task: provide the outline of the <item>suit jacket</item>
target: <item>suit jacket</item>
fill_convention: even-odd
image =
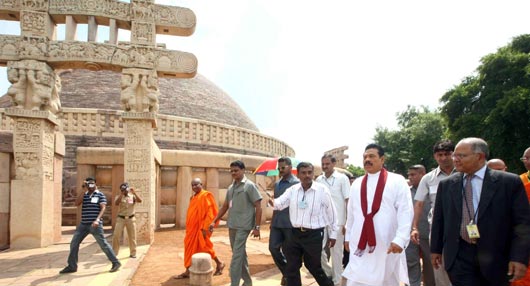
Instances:
[[[477,255],[482,275],[490,281],[505,281],[509,261],[513,261],[527,264],[530,239],[530,215],[529,206],[524,187],[519,177],[514,174],[492,170],[487,168],[484,179],[478,209],[477,221],[480,237],[477,242]],[[460,241],[460,227],[462,216],[462,209],[463,173],[458,172],[439,182],[434,211],[431,236],[431,252],[444,255],[445,270],[450,271],[455,261]]]

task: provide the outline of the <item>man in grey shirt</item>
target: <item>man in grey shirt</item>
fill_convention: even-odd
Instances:
[[[292,237],[292,227],[289,216],[289,208],[282,210],[274,210],[272,218],[269,239],[269,250],[276,265],[282,274],[281,285],[287,285],[286,259],[283,253],[283,245]],[[292,173],[292,163],[290,158],[286,157],[278,158],[278,170],[281,178],[275,183],[274,190],[274,199],[279,198],[284,193],[286,189],[300,182]]]
[[[430,256],[429,237],[429,224],[427,220],[427,216],[430,210],[430,203],[423,204],[424,205],[418,228],[420,235],[420,244],[410,243],[405,250],[406,255],[410,286],[421,286],[422,277],[423,275],[424,286],[435,286],[433,269]],[[424,165],[414,165],[408,168],[408,178],[410,183],[411,197],[414,198],[421,179],[425,175],[426,171]],[[422,262],[420,265],[420,250],[422,255]],[[426,203],[429,199],[427,196]]]
[[[260,225],[262,212],[261,205],[262,197],[254,183],[246,178],[245,173],[245,164],[241,161],[237,160],[230,164],[230,172],[234,181],[228,188],[224,203],[219,212],[209,227],[211,233],[215,225],[228,210],[228,216],[227,225],[229,229],[229,237],[232,250],[232,257],[230,267],[230,272],[231,286],[239,286],[240,280],[243,279],[243,286],[252,286],[252,281],[248,266],[248,259],[246,251],[246,242],[251,230],[253,237],[260,237]]]
[[[429,199],[431,207],[429,214],[429,225],[430,225],[439,182],[450,175],[454,172],[454,165],[451,157],[455,147],[453,143],[449,140],[442,140],[437,142],[433,147],[433,154],[434,158],[438,164],[438,167],[427,174],[420,181],[414,200],[414,217],[412,225],[411,240],[413,243],[420,244],[420,233],[418,229],[419,222],[421,219],[425,200]],[[438,286],[447,286],[451,284],[446,271],[442,267],[434,269],[435,283]]]

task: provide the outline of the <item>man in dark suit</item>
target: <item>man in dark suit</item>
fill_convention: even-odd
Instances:
[[[486,160],[489,154],[487,142],[479,138],[465,138],[458,143],[453,154],[454,165],[458,172],[441,181],[438,187],[431,233],[431,260],[435,268],[440,267],[443,253],[445,267],[454,286],[482,286],[486,285],[497,286],[505,285],[524,276],[528,264],[530,217],[529,204],[521,180],[514,174],[492,170],[486,167]]]

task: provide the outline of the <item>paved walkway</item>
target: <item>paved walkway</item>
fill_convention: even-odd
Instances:
[[[129,258],[128,246],[122,246],[118,257],[123,265],[119,271],[112,273],[107,272],[112,266],[93,238],[90,234],[80,246],[78,271],[74,273],[60,275],[59,271],[66,266],[66,262],[69,251],[69,244],[73,234],[73,227],[64,227],[62,240],[58,243],[45,248],[25,250],[7,250],[0,253],[0,285],[11,286],[26,286],[30,285],[55,286],[103,286],[110,285],[114,286],[125,285],[131,285],[131,280],[136,270],[147,252],[150,246],[138,246],[136,259]],[[277,269],[272,269],[253,275],[253,286],[272,286],[280,284],[281,275]],[[249,239],[247,246],[249,252],[259,252],[269,255],[267,239],[257,240]],[[302,273],[302,286],[313,286],[317,285],[313,278],[303,268]],[[109,242],[110,230],[105,230],[106,235]]]

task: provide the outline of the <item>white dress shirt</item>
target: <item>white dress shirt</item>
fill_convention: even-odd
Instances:
[[[340,226],[344,226],[346,222],[346,201],[349,197],[350,186],[350,182],[347,176],[335,170],[329,177],[326,177],[325,174],[320,175],[315,181],[321,183],[329,189],[336,209],[338,218],[336,223]]]
[[[330,239],[336,239],[338,228],[336,211],[329,191],[326,186],[317,182],[313,182],[310,188],[305,191],[300,183],[294,185],[286,190],[284,194],[274,200],[274,210],[281,210],[289,207],[289,214],[291,223],[294,228],[301,228],[314,229],[323,228],[327,226],[331,227]]]

